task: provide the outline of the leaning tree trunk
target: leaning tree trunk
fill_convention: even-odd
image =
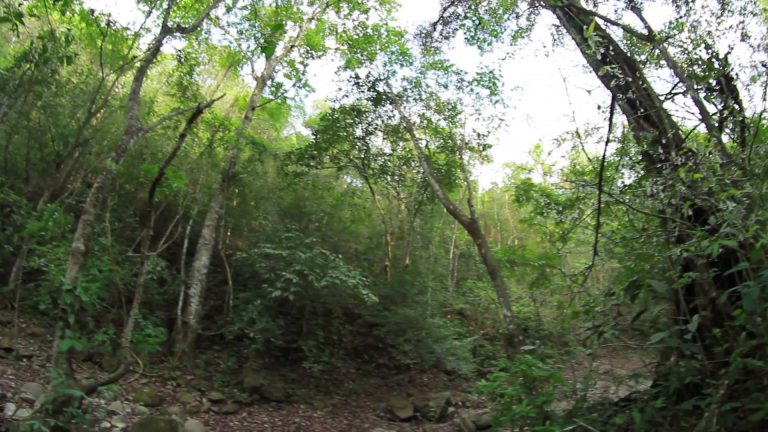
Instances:
[[[225,205],[230,184],[235,175],[237,164],[242,148],[243,142],[253,120],[255,112],[258,107],[265,89],[275,72],[277,58],[274,57],[267,61],[255,85],[249,100],[248,106],[241,122],[235,145],[228,151],[226,163],[219,182],[215,190],[199,236],[186,287],[183,312],[177,318],[175,329],[173,349],[175,360],[179,361],[185,355],[189,354],[200,329],[200,319],[209,268],[216,241],[216,230]]]
[[[685,141],[678,126],[664,106],[658,94],[653,90],[637,60],[629,55],[596,20],[600,18],[598,14],[583,7],[575,1],[561,2],[549,0],[545,3],[574,41],[602,84],[612,93],[628,122],[635,140],[642,148],[642,154],[647,172],[659,176],[685,168],[696,169],[693,151],[685,148]],[[734,330],[729,324],[732,319],[731,306],[738,301],[736,288],[750,278],[748,270],[732,271],[740,263],[746,261],[743,250],[749,250],[751,241],[745,238],[737,238],[738,247],[725,247],[713,258],[702,251],[693,251],[677,264],[679,275],[696,274],[694,278],[674,294],[675,320],[681,326],[691,324],[694,316],[698,316],[695,334],[705,360],[728,359],[730,353],[728,338]],[[712,205],[696,199],[697,185],[692,181],[685,185],[690,193],[674,206],[659,206],[659,213],[672,245],[682,247],[700,235],[709,236],[720,232],[721,226],[710,222],[718,212]],[[662,56],[683,84],[687,95],[692,98],[709,132],[717,135],[710,138],[723,159],[730,158],[720,139],[721,130],[715,130],[711,119],[695,89],[666,49],[661,49]],[[710,377],[727,365],[727,361],[702,362],[704,375]],[[635,11],[649,30],[649,35],[640,35],[641,39],[655,46],[664,43],[655,39],[652,31],[640,14]],[[680,396],[688,397],[700,387],[694,385]],[[668,193],[675,194],[680,185],[674,185]],[[677,352],[678,359],[691,354]],[[596,47],[589,42],[598,41]]]
[[[471,183],[467,183],[469,215],[465,213],[448,195],[432,169],[422,146],[416,133],[416,128],[412,121],[403,110],[398,101],[394,100],[394,105],[416,152],[420,164],[426,176],[431,189],[443,207],[464,229],[474,242],[484,266],[494,288],[505,326],[502,338],[504,347],[507,357],[512,358],[518,351],[524,340],[517,319],[512,310],[511,303],[510,290],[501,268],[487,241],[475,209]]]
[[[266,87],[273,78],[277,68],[301,43],[308,29],[326,8],[322,6],[317,8],[299,28],[294,36],[287,41],[279,54],[275,54],[267,59],[261,72],[257,78],[233,146],[227,154],[226,164],[212,198],[198,241],[189,274],[188,282],[183,293],[183,312],[178,315],[174,329],[173,342],[174,360],[179,361],[182,357],[191,353],[196,338],[200,330],[200,321],[208,273],[213,252],[216,242],[216,230],[225,206],[230,185],[236,173],[237,164],[245,139],[254,117],[255,112],[259,107]]]
[[[188,34],[197,30],[212,12],[223,0],[213,0],[196,22],[186,26],[169,26],[169,20],[176,1],[168,2],[162,16],[160,31],[150,43],[134,74],[127,101],[124,129],[118,145],[108,160],[104,169],[96,178],[83,205],[69,253],[62,288],[62,294],[59,299],[57,323],[54,335],[53,358],[53,366],[55,371],[62,375],[66,386],[76,388],[86,395],[93,393],[101,386],[117,380],[125,373],[126,368],[122,367],[106,378],[85,383],[79,383],[72,367],[73,348],[64,348],[62,341],[75,329],[74,324],[79,313],[80,304],[76,291],[81,271],[92,239],[93,231],[100,203],[120,165],[139,138],[167,120],[186,110],[170,113],[148,127],[143,127],[140,118],[141,91],[148,72],[160,52],[167,38],[175,34]],[[58,393],[40,410],[47,411],[49,415],[55,418],[66,416],[67,408],[81,404],[81,396],[69,393]]]
[[[150,250],[151,240],[154,234],[156,214],[155,199],[157,190],[164,179],[168,169],[179,153],[197,120],[203,115],[204,111],[212,106],[220,97],[204,103],[200,103],[188,118],[171,151],[162,163],[149,188],[146,206],[140,219],[140,224],[142,228],[140,236],[140,266],[131,307],[124,327],[120,342],[121,358],[123,364],[127,362],[134,329],[140,310],[145,285],[150,266]],[[164,240],[171,228],[170,226],[157,246],[158,251],[164,249]]]

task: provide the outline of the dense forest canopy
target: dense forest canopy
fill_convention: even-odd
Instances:
[[[48,376],[28,410],[17,400],[5,404],[0,430],[101,430],[93,402],[111,388],[129,389],[142,374],[191,386],[215,402],[214,391],[198,388],[184,377],[213,381],[234,394],[253,393],[273,402],[286,402],[291,391],[266,384],[289,369],[296,382],[353,371],[357,378],[437,371],[474,389],[492,409],[492,426],[508,430],[641,430],[750,431],[768,428],[768,408],[764,395],[768,348],[767,182],[768,8],[764,1],[716,1],[442,0],[437,17],[412,30],[395,19],[400,4],[393,0],[135,0],[141,19],[129,25],[91,0],[0,0],[0,312],[7,327],[0,334],[1,370],[25,370],[30,360]],[[478,181],[494,147],[522,145],[508,113],[526,111],[505,71],[536,43],[553,55],[576,56],[591,81],[589,120],[572,104],[570,131],[532,146],[526,161],[507,162],[489,186]],[[455,409],[433,409],[422,411],[416,401],[389,406],[396,419],[446,423],[453,415],[459,431],[482,428]],[[615,395],[595,373],[607,355],[643,364],[612,382],[629,390]],[[310,106],[318,64],[336,88]],[[565,104],[578,89],[560,72]],[[456,48],[476,51],[478,65],[456,57]],[[29,356],[24,350],[33,343],[47,344],[43,355]],[[0,387],[0,401],[20,392]]]

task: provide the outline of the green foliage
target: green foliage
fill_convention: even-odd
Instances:
[[[366,319],[374,325],[375,333],[385,344],[396,365],[406,365],[417,368],[426,368],[435,367],[469,376],[473,371],[474,362],[470,351],[473,345],[473,338],[463,336],[464,330],[454,322],[441,318],[425,318],[430,315],[423,309],[400,305],[396,308],[379,309]]]
[[[240,305],[230,330],[230,337],[245,336],[254,343],[254,349],[268,349],[272,347],[292,349],[300,349],[307,358],[331,356],[335,348],[341,346],[350,330],[349,324],[343,322],[343,317],[354,313],[356,309],[377,302],[376,296],[369,290],[367,277],[356,269],[346,264],[340,256],[320,247],[315,239],[308,239],[293,230],[275,238],[275,243],[262,244],[238,255],[235,261],[234,273],[239,280],[247,281],[244,291],[239,294],[237,301]]]
[[[564,422],[558,415],[550,411],[550,407],[561,394],[564,379],[553,365],[527,354],[520,354],[510,361],[499,364],[499,371],[492,373],[477,384],[477,391],[486,396],[495,404],[497,411],[494,421],[496,425],[501,426],[509,425],[515,428],[541,432],[554,432],[562,430]]]
[[[165,327],[142,316],[137,319],[137,327],[133,335],[132,341],[132,345],[138,354],[148,354],[160,352],[164,343],[168,337],[168,333]]]

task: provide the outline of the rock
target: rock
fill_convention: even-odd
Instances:
[[[394,420],[403,421],[407,421],[414,417],[415,413],[413,404],[408,399],[400,397],[392,397],[386,403],[386,407],[388,412]]]
[[[142,417],[146,416],[150,414],[150,410],[146,407],[142,405],[136,405],[132,408],[134,412],[137,416]]]
[[[174,419],[170,417],[158,416],[150,416],[139,419],[135,424],[131,432],[180,432],[181,428],[178,422]]]
[[[389,429],[379,428],[375,428],[368,432],[396,432],[396,431]]]
[[[222,403],[226,400],[226,396],[220,392],[218,391],[213,391],[207,394],[208,401],[209,400],[213,403],[217,404],[218,403]]]
[[[193,389],[204,392],[209,390],[210,388],[210,384],[206,381],[199,378],[195,378],[189,382],[189,384]]]
[[[476,432],[477,428],[472,421],[472,413],[467,410],[462,409],[458,411],[457,420],[458,425],[461,432]]]
[[[6,418],[12,418],[12,416],[16,413],[17,409],[17,406],[13,403],[9,402],[4,405],[3,413],[3,417]]]
[[[233,401],[241,404],[242,405],[247,405],[249,406],[254,404],[256,400],[258,400],[259,396],[257,395],[245,394],[241,393],[237,393],[233,399]]]
[[[147,386],[138,388],[134,394],[134,402],[138,403],[147,407],[157,407],[162,405],[164,398],[157,389]]]
[[[207,432],[207,427],[201,422],[195,419],[188,419],[184,424],[183,428],[184,432]]]
[[[28,417],[32,414],[32,410],[27,408],[21,408],[16,411],[12,418],[16,420],[22,420]]]
[[[22,393],[19,397],[20,400],[28,404],[33,405],[37,402],[35,397],[31,395],[26,393]]]
[[[103,400],[111,402],[117,400],[119,396],[119,392],[117,390],[108,388],[100,388],[98,392],[98,397]]]
[[[268,379],[261,371],[252,369],[245,369],[242,376],[241,386],[243,390],[250,394],[259,396],[267,400],[274,402],[287,402],[290,396],[290,392],[285,384],[274,379]]]
[[[256,370],[250,369],[244,369],[242,377],[242,388],[247,392],[253,394],[258,394],[260,389],[268,382],[264,377],[261,372]]]
[[[181,392],[176,395],[176,400],[180,403],[187,405],[191,404],[197,400],[197,395],[193,393],[189,392]]]
[[[22,385],[20,389],[22,393],[25,393],[31,396],[36,400],[38,400],[44,396],[46,391],[44,386],[38,383],[29,382]]]
[[[259,390],[258,395],[270,401],[277,402],[284,402],[288,401],[289,397],[289,393],[287,389],[284,384],[277,382],[268,382]]]
[[[239,412],[240,408],[239,404],[232,402],[231,402],[224,405],[219,408],[219,413],[227,415],[235,414]]]
[[[188,405],[186,409],[188,414],[194,415],[203,412],[203,408],[201,404],[197,402],[193,402]]]
[[[412,398],[412,402],[415,412],[425,419],[431,422],[437,422],[445,420],[448,412],[450,397],[450,393],[445,392]]]
[[[161,410],[161,412],[168,415],[172,417],[183,417],[185,413],[185,411],[182,407],[178,406],[172,406],[165,409]]]
[[[490,429],[493,425],[493,419],[494,415],[490,412],[480,412],[482,413],[477,413],[473,416],[472,421],[477,430],[483,430]]]
[[[204,399],[202,404],[201,411],[202,412],[208,412],[210,409],[211,411],[211,402],[206,399]]]
[[[125,414],[129,412],[130,410],[128,405],[124,403],[119,401],[116,401],[111,403],[107,406],[108,411],[118,414]]]
[[[449,405],[456,407],[466,406],[470,404],[472,397],[468,394],[456,391],[449,391]]]
[[[127,427],[128,423],[128,419],[123,415],[118,415],[114,417],[110,420],[110,422],[111,426],[119,430],[124,428]]]

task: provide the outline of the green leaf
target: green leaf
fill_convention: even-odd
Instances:
[[[62,340],[59,344],[59,348],[60,352],[65,352],[69,350],[69,349],[73,349],[77,351],[84,351],[84,345],[76,339],[67,338]]]
[[[697,329],[699,325],[700,321],[700,316],[701,315],[697,314],[692,317],[691,321],[687,326],[688,330],[691,332],[695,332]]]
[[[669,336],[669,331],[664,331],[656,333],[649,338],[649,344],[655,344],[659,342]]]
[[[587,29],[587,34],[594,34],[594,32],[596,25],[596,20],[593,19]]]
[[[270,38],[265,41],[261,48],[261,51],[264,55],[267,60],[272,58],[277,48],[278,43],[277,40]]]

